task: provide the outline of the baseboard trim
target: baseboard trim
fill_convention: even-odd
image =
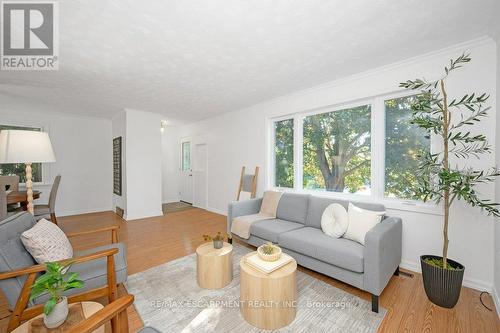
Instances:
[[[472,278],[465,277],[464,275],[463,286],[477,290],[482,291],[486,291],[492,294],[493,285],[485,281]],[[402,260],[400,267],[414,272],[421,273],[421,268],[419,263],[413,262],[406,260]]]
[[[164,216],[162,211],[154,214],[143,216],[131,216],[133,217],[128,216],[128,215],[123,218],[128,222],[132,222],[137,221],[142,219],[151,218],[157,217]]]
[[[206,207],[208,208],[204,208],[208,211],[218,214],[222,215],[227,216],[227,213],[226,212],[215,208],[210,207]]]
[[[491,295],[493,299],[494,304],[497,312],[497,314],[499,317],[500,319],[500,298],[498,292],[494,286]]]
[[[113,211],[113,207],[109,207],[95,208],[85,209],[70,211],[60,211],[60,212],[56,210],[56,216],[59,217],[69,216],[85,214],[93,213],[97,213],[109,211]]]
[[[163,204],[173,203],[181,201],[178,199],[180,198],[168,198],[164,200],[163,199]]]

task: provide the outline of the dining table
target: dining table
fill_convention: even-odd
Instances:
[[[24,211],[28,210],[27,209],[28,202],[27,191],[11,191],[7,193],[7,205],[19,203]],[[34,190],[33,193],[33,199],[38,199],[40,196],[41,192],[39,191]]]

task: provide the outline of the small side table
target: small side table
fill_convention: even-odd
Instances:
[[[196,249],[197,257],[197,280],[199,287],[207,289],[219,289],[224,287],[232,281],[232,275],[233,271],[232,266],[233,252],[233,248],[231,244],[224,242],[222,249],[215,249],[213,246],[213,242],[209,242],[201,245]]]
[[[102,304],[95,302],[81,302],[83,313],[86,319],[103,308]],[[26,333],[30,332],[30,323],[38,318],[42,318],[44,314],[42,314],[24,323],[11,332],[14,333]],[[105,333],[105,324],[94,331],[94,333]],[[55,330],[58,328],[54,329]]]
[[[246,258],[257,252],[251,252],[243,257],[240,262],[240,312],[244,319],[250,324],[256,327],[267,330],[273,330],[287,326],[295,319],[297,308],[297,287],[296,276],[297,264],[295,260],[269,274],[262,272],[246,263]]]

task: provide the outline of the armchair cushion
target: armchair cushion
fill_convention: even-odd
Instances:
[[[84,288],[78,289],[71,289],[64,293],[67,296],[77,294],[101,287],[107,284],[107,262],[106,258],[101,258],[99,259],[90,261],[72,266],[70,269],[71,272],[76,272],[80,274],[80,280],[84,281]],[[115,244],[109,244],[86,250],[75,252],[75,257],[79,257],[91,254],[97,252],[113,248],[117,248],[119,251],[114,257],[116,277],[116,284],[126,282],[127,276],[127,266],[125,249],[125,245],[122,243],[117,243]],[[43,294],[33,300],[33,305],[42,304],[48,299],[48,294]]]
[[[36,222],[31,214],[23,212],[11,216],[0,222],[0,272],[10,271],[32,266],[36,264],[35,260],[25,248],[21,241],[21,234],[25,231],[33,227]],[[26,279],[26,275],[20,277],[0,280],[0,287],[7,299],[10,308],[13,309]]]
[[[38,263],[52,262],[72,258],[73,256],[73,249],[68,239],[63,231],[55,224],[45,219],[42,219],[32,227],[21,234],[21,240],[27,250]]]

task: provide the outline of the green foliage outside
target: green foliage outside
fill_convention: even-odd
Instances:
[[[25,183],[26,179],[25,172],[25,164],[21,163],[15,164],[0,164],[0,175],[19,175],[21,183]],[[33,163],[32,166],[33,182],[42,182],[42,163]],[[0,130],[22,130],[41,131],[41,128],[27,127],[14,126],[4,125],[0,125]]]
[[[309,116],[304,119],[303,130],[303,186],[307,189],[319,189],[329,191],[342,192],[346,191],[353,193],[370,191],[370,164],[371,158],[370,154],[371,114],[370,105],[352,108]]]
[[[294,147],[293,143],[294,139],[293,135],[294,131],[293,119],[285,119],[287,120],[277,121],[274,126],[275,136],[274,154],[275,160],[275,184],[277,187],[294,188]]]
[[[427,155],[430,151],[430,140],[428,132],[411,123],[412,113],[411,105],[417,100],[417,96],[409,96],[385,101],[386,121],[385,160],[385,196],[403,199],[422,200],[423,196],[415,194],[415,188],[418,182],[419,157]],[[419,176],[428,178],[428,174]]]
[[[69,272],[69,269],[72,264],[71,262],[65,265],[55,262],[46,262],[46,272],[36,280],[32,287],[30,301],[43,294],[47,293],[51,296],[44,306],[44,313],[47,315],[51,313],[56,305],[61,299],[63,292],[72,289],[82,288],[84,286],[84,282],[79,279],[79,274],[77,273]]]

